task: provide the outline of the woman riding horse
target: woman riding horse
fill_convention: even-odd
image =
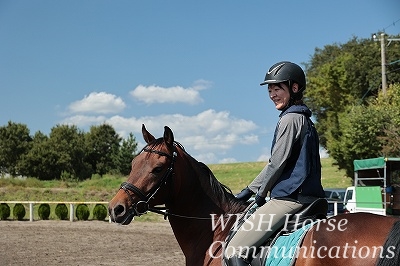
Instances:
[[[252,194],[256,192],[255,203],[258,208],[253,215],[249,216],[246,222],[259,225],[252,230],[245,229],[245,222],[230,240],[225,253],[227,266],[246,265],[253,259],[249,254],[249,250],[255,250],[262,244],[279,228],[283,226],[286,220],[286,215],[296,213],[306,205],[311,203],[317,199],[325,197],[321,182],[321,167],[319,153],[319,142],[317,133],[311,119],[311,112],[302,100],[306,84],[305,74],[299,66],[291,62],[283,61],[275,64],[269,69],[261,85],[268,85],[269,96],[277,110],[281,111],[280,118],[275,130],[269,162],[252,183],[236,196],[244,200],[248,200]],[[266,202],[267,193],[270,193],[270,199]]]

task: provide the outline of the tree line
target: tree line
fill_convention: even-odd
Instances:
[[[105,124],[91,127],[89,132],[85,132],[72,125],[58,125],[52,128],[48,136],[39,131],[32,136],[30,135],[30,131],[26,125],[9,121],[7,125],[0,127],[0,172],[3,174],[7,173],[14,177],[19,175],[38,178],[40,180],[85,180],[96,174],[101,176],[107,173],[127,175],[130,172],[132,159],[136,156],[137,148],[137,141],[132,133],[125,139],[119,136],[111,125]]]

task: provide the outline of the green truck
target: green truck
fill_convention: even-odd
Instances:
[[[357,187],[353,186],[346,189],[344,204],[347,211],[351,213],[358,212],[365,212],[377,214],[382,215],[386,215],[386,209],[384,208],[384,204],[382,200],[382,196],[381,187],[377,186],[359,186]]]
[[[389,214],[400,215],[400,158],[377,157],[368,159],[354,160],[354,186],[347,188],[344,201],[345,207],[348,212],[369,212],[384,215]]]

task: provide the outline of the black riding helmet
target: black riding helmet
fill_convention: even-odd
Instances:
[[[270,68],[266,74],[264,81],[260,85],[272,84],[276,83],[289,82],[290,91],[291,95],[295,98],[298,96],[302,97],[302,93],[306,87],[306,82],[305,75],[301,67],[294,63],[287,61],[283,61],[277,63],[270,67]],[[299,84],[299,89],[297,93],[293,94],[291,87],[293,83]]]

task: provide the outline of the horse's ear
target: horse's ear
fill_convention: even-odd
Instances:
[[[164,137],[163,135],[164,140],[168,147],[169,145],[170,149],[173,145],[174,141],[174,136],[172,130],[167,126],[165,126],[164,129]]]
[[[147,144],[149,144],[151,142],[155,140],[155,138],[152,134],[147,131],[147,129],[146,129],[144,124],[142,124],[142,131],[143,137]]]

